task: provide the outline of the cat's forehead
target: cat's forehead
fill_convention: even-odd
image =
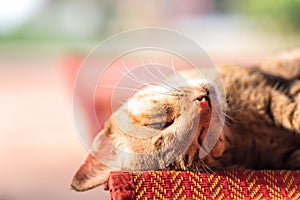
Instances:
[[[195,79],[192,79],[187,81],[188,86],[195,87],[209,88],[208,87],[208,80],[203,79],[199,78]]]
[[[214,88],[214,84],[209,80],[208,80],[202,76],[194,70],[184,70],[178,72],[156,84],[148,84],[148,86],[137,92],[138,96],[142,95],[157,94],[177,94],[180,90],[188,91],[185,89],[189,88],[193,90],[194,89],[199,89],[208,91]]]
[[[200,87],[208,89],[212,85],[214,85],[211,81],[206,78],[199,72],[195,70],[189,69],[187,70],[179,71],[178,75],[184,80],[182,85],[187,86],[196,87]]]
[[[159,85],[151,85],[137,92],[135,96],[138,97],[147,97],[152,99],[169,98],[170,98],[170,94],[171,96],[175,96],[178,94],[182,94],[188,92],[204,91],[210,91],[212,87],[210,86],[209,81],[208,81],[204,79],[198,79],[193,79],[187,80],[183,79],[179,80],[181,81],[164,83]]]

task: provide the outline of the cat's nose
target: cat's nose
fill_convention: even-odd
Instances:
[[[208,89],[202,88],[195,88],[195,90],[193,91],[195,91],[194,95],[195,95],[194,101],[197,101],[200,106],[201,107],[206,108],[206,107],[210,108],[211,107],[210,94]]]
[[[210,99],[209,96],[205,95],[203,96],[197,97],[196,100],[201,107],[211,107],[210,103]]]
[[[210,99],[208,95],[202,95],[198,97],[194,100],[198,103],[199,107],[199,112],[201,115],[205,115],[209,113],[211,108],[211,106]]]

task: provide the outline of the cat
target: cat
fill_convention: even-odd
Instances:
[[[73,178],[71,187],[78,191],[84,191],[103,184],[107,181],[110,171],[118,169],[135,171],[164,169],[175,170],[188,170],[202,172],[237,169],[300,169],[300,49],[296,49],[268,58],[259,64],[251,67],[245,67],[226,65],[217,67],[223,83],[226,95],[225,102],[221,98],[221,93],[212,81],[205,80],[193,70],[187,70],[180,73],[182,77],[186,80],[185,84],[153,86],[139,91],[122,107],[114,113],[106,123],[102,131],[96,136],[90,153]],[[213,141],[212,148],[206,139],[209,135]]]

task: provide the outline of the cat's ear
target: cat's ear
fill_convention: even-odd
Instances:
[[[96,157],[91,154],[89,154],[85,161],[80,168],[76,173],[73,178],[71,185],[72,188],[77,191],[83,191],[88,190],[100,185],[104,184],[107,180],[109,176],[111,169],[99,161]]]

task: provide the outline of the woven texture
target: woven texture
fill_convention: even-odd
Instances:
[[[246,199],[300,199],[300,171],[227,171],[210,174],[181,171],[152,171],[150,172],[138,172],[134,173],[122,172],[112,172],[109,179],[107,187],[110,191],[112,200],[131,199],[143,200],[150,199],[160,199],[164,200],[171,199],[173,200],[178,199]]]

